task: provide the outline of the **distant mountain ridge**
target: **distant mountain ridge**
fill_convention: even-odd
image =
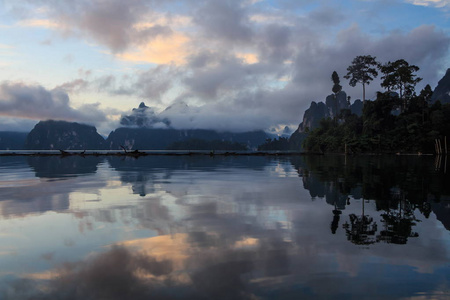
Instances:
[[[24,146],[26,138],[28,134],[27,132],[19,132],[3,131],[1,132],[0,133],[0,149],[7,150],[17,150],[24,149]]]
[[[51,120],[39,122],[29,133],[17,132],[0,132],[0,149],[4,150],[33,149],[40,150],[57,149],[66,150],[103,149],[107,150],[111,149],[118,150],[122,146],[128,149],[155,150],[165,150],[170,144],[191,140],[218,141],[243,144],[250,149],[254,149],[273,136],[261,130],[241,133],[221,132],[204,129],[189,129],[183,130],[171,128],[171,123],[164,112],[175,109],[181,113],[190,108],[183,102],[169,107],[162,113],[158,115],[149,107],[142,102],[138,108],[134,108],[129,116],[122,116],[120,123],[123,127],[112,131],[106,140],[98,134],[95,127],[83,124]],[[345,92],[341,92],[327,96],[324,102],[311,102],[310,107],[304,112],[302,120],[297,129],[289,138],[289,150],[300,150],[303,141],[309,131],[318,127],[323,118],[333,118],[343,109],[348,109],[359,117],[362,113],[363,104],[361,100],[356,100],[350,105]],[[431,97],[431,105],[437,101],[444,103],[450,103],[450,67],[444,77],[440,80]]]
[[[249,149],[255,148],[266,140],[268,136],[264,131],[258,131],[238,133],[224,132],[219,132],[212,130],[192,129],[188,130],[145,128],[119,128],[111,132],[106,140],[98,134],[96,128],[92,126],[72,122],[48,120],[39,122],[27,136],[23,138],[22,147],[18,146],[14,149],[43,150],[120,150],[124,148],[130,150],[134,149],[145,150],[164,150],[176,143],[185,142],[192,140],[217,141],[231,144],[238,143]],[[213,143],[211,144],[219,145],[222,143]],[[213,150],[222,150],[220,149],[210,149]]]
[[[238,133],[224,132],[219,132],[211,130],[197,129],[182,130],[172,129],[138,128],[119,128],[109,134],[106,143],[108,148],[114,150],[121,149],[121,145],[127,149],[158,150],[164,150],[174,143],[184,141],[195,139],[209,141],[224,141],[243,144],[249,148],[255,148],[260,144],[264,142],[268,136],[264,131],[258,131]]]

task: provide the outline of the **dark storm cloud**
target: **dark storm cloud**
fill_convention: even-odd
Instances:
[[[100,110],[97,104],[86,104],[76,109],[71,106],[70,100],[68,95],[63,89],[56,89],[50,90],[38,85],[29,85],[21,83],[14,83],[4,82],[0,84],[0,115],[4,117],[13,117],[33,119],[37,120],[54,119],[59,119],[84,122],[90,124],[105,121],[106,119],[105,113]]]

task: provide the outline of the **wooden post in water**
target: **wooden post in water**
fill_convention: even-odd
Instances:
[[[444,168],[444,174],[446,174],[447,164],[447,155],[445,155]]]
[[[439,156],[441,153],[440,149],[441,150],[439,141],[441,140],[437,139],[435,140],[436,146],[437,151],[436,149],[436,151]]]
[[[438,149],[437,139],[435,139],[435,148],[436,154],[439,154]]]
[[[442,154],[442,146],[441,141],[442,140],[438,139],[439,150],[439,154]]]
[[[447,136],[444,137],[445,145],[445,154],[449,153],[447,151]]]

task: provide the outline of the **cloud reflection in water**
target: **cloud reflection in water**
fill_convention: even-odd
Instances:
[[[366,186],[380,183],[359,181],[346,171],[367,173],[366,167],[377,164],[356,163],[345,165],[338,161],[318,162],[308,158],[293,160],[257,158],[191,158],[148,157],[135,160],[108,159],[109,167],[97,168],[96,172],[52,182],[60,187],[59,193],[70,195],[68,208],[57,210],[59,217],[52,217],[53,226],[64,226],[65,234],[58,234],[46,245],[38,245],[40,237],[35,237],[36,249],[17,249],[29,267],[11,271],[9,279],[0,280],[0,294],[6,299],[29,298],[46,299],[277,299],[331,297],[344,300],[350,297],[396,298],[449,291],[449,262],[448,234],[434,214],[425,217],[415,208],[414,213],[419,221],[413,228],[420,236],[408,239],[406,245],[376,243],[364,248],[348,242],[342,223],[352,214],[361,215],[361,197],[366,197],[369,190]],[[377,208],[387,206],[392,214],[398,206],[393,194],[387,203],[376,195],[365,203],[365,214],[370,215],[381,229],[382,212]],[[51,218],[47,212],[23,218],[24,229],[9,227],[12,232],[30,232],[29,226],[42,224]],[[334,209],[342,212],[334,235],[330,229]],[[84,202],[80,198],[94,191],[99,197],[99,202]],[[75,241],[70,247],[57,245],[67,240]],[[84,224],[84,230],[73,230],[73,224]],[[0,223],[14,221],[14,216],[8,215],[10,219],[1,219]],[[380,185],[376,190],[393,190]],[[343,173],[333,177],[333,169]],[[144,187],[136,190],[130,186]],[[434,186],[426,193],[433,193]]]

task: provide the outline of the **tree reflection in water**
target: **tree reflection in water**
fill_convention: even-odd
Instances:
[[[347,221],[343,226],[346,232],[347,239],[353,243],[359,245],[369,245],[378,242],[375,235],[377,231],[377,225],[373,218],[369,216],[364,214],[364,199],[362,199],[362,213],[360,217],[355,214],[349,214],[350,221],[350,225]]]
[[[418,233],[412,231],[412,227],[416,225],[417,220],[414,214],[414,208],[410,203],[406,201],[399,202],[399,210],[391,210],[387,211],[381,215],[384,228],[377,237],[378,241],[383,241],[388,243],[401,244],[406,244],[409,237],[417,237],[420,235]]]
[[[418,233],[412,229],[417,225],[419,214],[428,219],[433,211],[446,228],[450,228],[450,219],[435,207],[446,205],[450,192],[448,183],[450,179],[449,175],[440,168],[435,168],[434,158],[399,156],[362,157],[326,156],[307,156],[299,158],[291,158],[292,163],[302,179],[304,188],[308,190],[313,200],[317,197],[325,199],[327,203],[333,206],[333,218],[330,225],[331,233],[336,234],[345,209],[350,205],[350,199],[362,199],[362,215],[350,213],[346,222],[342,226],[349,241],[361,245],[368,245],[381,242],[396,244],[406,244],[409,238],[418,237]],[[368,214],[364,212],[364,203],[374,203],[376,211],[381,213],[375,215],[373,210]],[[381,226],[381,230],[377,229],[377,225]]]
[[[354,214],[349,214],[350,221],[350,225],[347,221],[343,226],[346,231],[346,233],[348,240],[355,244],[360,245],[368,245],[373,244],[377,242],[375,235],[377,230],[377,226],[376,222],[374,222],[372,217],[365,215],[358,216]]]

